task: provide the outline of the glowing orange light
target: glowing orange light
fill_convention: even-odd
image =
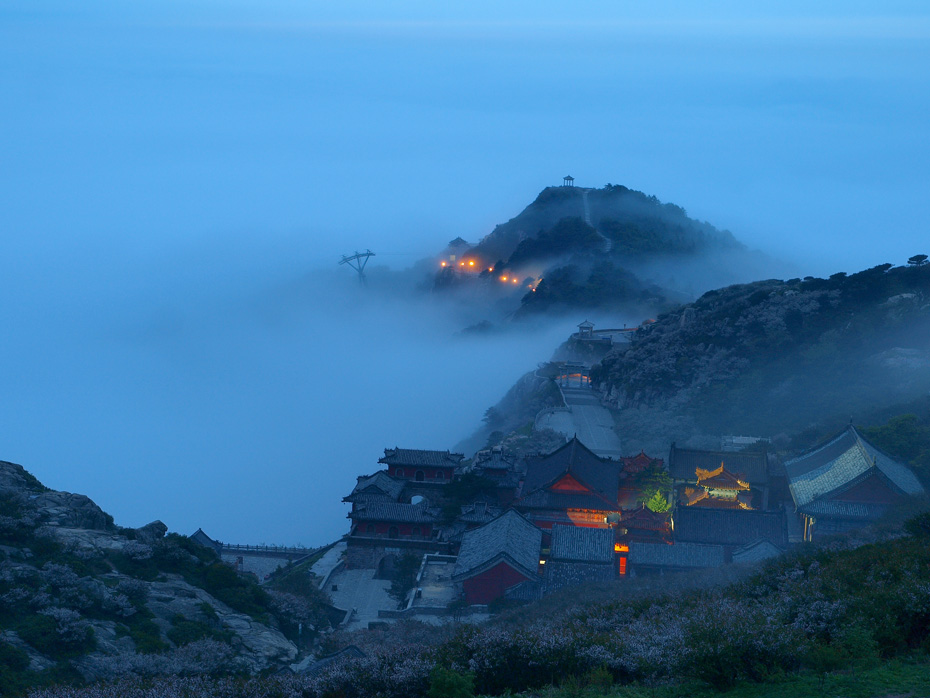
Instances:
[[[464,262],[460,262],[460,266],[464,266],[465,264]]]
[[[514,283],[518,283],[518,279],[515,278],[511,281]]]
[[[448,264],[445,261],[441,262],[441,264],[442,267],[446,267],[447,265]]]
[[[620,558],[619,563],[619,573],[621,576],[626,575],[627,571],[627,558]]]
[[[491,268],[488,268],[488,272],[493,272],[493,267],[489,267]]]
[[[475,262],[473,261],[469,261],[469,266],[474,266],[475,264]]]
[[[629,551],[629,547],[630,546],[619,543],[615,543],[614,550],[616,552],[627,552]]]
[[[501,279],[502,281],[506,282],[508,279],[508,277],[506,276],[502,276]]]

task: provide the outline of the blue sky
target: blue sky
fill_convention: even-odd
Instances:
[[[542,188],[571,173],[581,185],[623,184],[671,201],[809,274],[825,274],[903,260],[926,249],[930,175],[930,16],[925,3],[685,3],[65,2],[27,2],[0,4],[0,250],[5,266],[3,366],[0,457],[23,462],[51,485],[88,493],[129,526],[157,517],[185,533],[201,525],[222,538],[320,542],[345,530],[338,501],[311,527],[294,490],[311,490],[317,453],[346,460],[344,473],[330,477],[319,501],[337,500],[386,445],[449,447],[536,357],[532,343],[510,348],[505,368],[491,372],[497,346],[465,351],[444,341],[454,328],[435,318],[435,332],[418,336],[416,313],[367,306],[361,311],[379,333],[354,337],[352,360],[365,367],[327,385],[355,396],[339,405],[343,432],[322,419],[306,365],[333,360],[327,330],[355,336],[347,288],[324,274],[344,252],[371,246],[382,263],[401,268],[459,235],[473,241],[518,212]],[[418,390],[405,379],[369,392],[371,378],[424,346],[435,360]],[[486,383],[466,400],[445,401],[444,364],[472,357]],[[245,476],[268,453],[280,481],[244,518],[227,505],[254,496],[255,482]],[[292,308],[268,320],[268,299],[315,273],[305,315]],[[204,483],[229,482],[212,497],[171,499],[194,470]],[[398,389],[409,391],[410,420],[383,417]],[[423,401],[446,402],[448,410],[416,412]]]

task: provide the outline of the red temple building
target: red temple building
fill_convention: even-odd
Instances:
[[[503,596],[507,590],[525,582],[539,580],[540,554],[543,532],[514,510],[509,510],[501,516],[478,528],[465,532],[452,577],[454,582],[461,585],[467,604],[486,604]]]
[[[597,456],[575,437],[549,455],[526,458],[526,473],[521,496],[514,506],[536,525],[547,530],[557,523],[581,526],[606,528],[609,514],[619,512],[618,498],[620,465],[617,461]]]
[[[388,474],[396,478],[424,483],[445,484],[450,483],[465,455],[446,451],[420,450],[395,448],[385,450],[384,455],[378,462],[386,465]]]

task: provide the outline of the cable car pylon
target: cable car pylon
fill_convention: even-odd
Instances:
[[[354,254],[350,256],[344,254],[339,264],[347,264],[357,271],[360,283],[365,284],[367,283],[364,271],[369,259],[376,255],[369,249],[361,253],[356,250]]]

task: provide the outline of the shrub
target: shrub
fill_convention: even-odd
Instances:
[[[437,665],[430,674],[430,683],[428,694],[429,698],[474,698],[474,675],[470,673],[460,673]]]

